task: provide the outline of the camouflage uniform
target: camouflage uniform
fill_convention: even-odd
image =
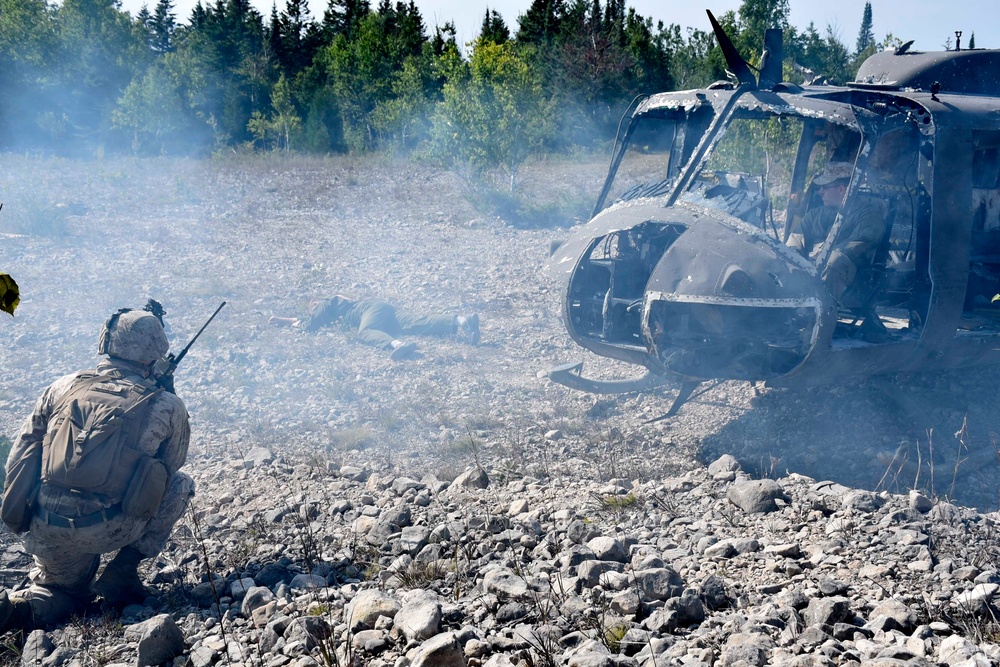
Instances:
[[[822,278],[835,298],[839,300],[854,280],[859,267],[870,265],[885,230],[885,222],[879,209],[870,202],[860,201],[854,203],[846,214],[828,261],[822,272]],[[827,236],[836,218],[839,208],[830,206],[821,206],[810,211],[805,215],[800,224],[790,235],[787,244],[814,261],[822,251]]]
[[[28,589],[11,593],[10,602],[25,600],[30,608],[30,618],[21,620],[25,629],[49,626],[68,618],[93,598],[91,587],[99,566],[101,554],[122,550],[136,553],[136,559],[153,557],[162,550],[174,525],[186,509],[194,492],[194,481],[179,470],[186,460],[190,436],[188,415],[182,400],[172,393],[160,392],[150,399],[150,413],[133,447],[162,461],[170,475],[166,492],[153,518],[141,520],[118,511],[122,499],[43,484],[39,493],[36,512],[24,541],[25,550],[33,555],[35,566],[30,574],[32,584]],[[82,372],[61,377],[45,390],[13,442],[7,468],[30,446],[43,440],[55,408]],[[97,370],[110,384],[123,379],[149,385],[147,365],[113,357],[98,364]],[[66,519],[92,516],[110,508],[109,518],[83,527],[65,526]]]
[[[340,321],[344,326],[356,330],[360,339],[364,342],[382,349],[391,349],[393,341],[405,335],[430,335],[445,336],[455,334],[457,329],[457,316],[441,314],[419,315],[398,311],[389,302],[373,299],[355,301],[338,295],[318,302],[301,324],[304,330],[313,331]]]

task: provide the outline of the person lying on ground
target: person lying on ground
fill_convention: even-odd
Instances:
[[[455,336],[471,345],[478,345],[480,338],[479,315],[421,314],[399,310],[387,302],[379,299],[352,299],[343,295],[336,295],[329,298],[311,301],[309,315],[303,318],[272,317],[268,320],[272,325],[296,327],[310,332],[338,323],[357,332],[359,338],[366,343],[390,352],[390,359],[395,361],[413,357],[417,347],[416,342],[403,340],[403,336]]]

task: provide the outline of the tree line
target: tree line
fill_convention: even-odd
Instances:
[[[518,163],[534,150],[560,151],[606,145],[628,103],[637,95],[702,86],[726,77],[723,57],[710,32],[651,21],[620,0],[537,0],[510,26],[495,10],[486,10],[478,36],[463,50],[458,46],[453,22],[429,30],[413,0],[330,0],[322,17],[312,17],[305,0],[288,0],[265,17],[245,0],[199,1],[184,24],[178,21],[171,0],[160,0],[133,16],[121,9],[119,0],[0,0],[0,150],[28,150],[90,156],[101,153],[200,155],[221,149],[311,152],[424,151],[472,176],[497,167],[513,185]],[[857,44],[851,50],[829,26],[822,33],[812,24],[801,30],[788,25],[788,0],[744,0],[738,11],[725,13],[719,20],[745,56],[759,56],[765,27],[784,28],[788,79],[801,80],[821,74],[833,81],[849,81],[862,59],[881,46],[872,33],[871,5],[867,3]]]

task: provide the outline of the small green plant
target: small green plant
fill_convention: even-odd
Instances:
[[[375,439],[373,430],[368,425],[361,425],[363,426],[346,428],[335,431],[331,435],[330,445],[332,449],[339,451],[348,451],[356,449],[361,450],[374,443]]]
[[[436,562],[427,562],[413,561],[403,568],[390,570],[392,578],[399,587],[407,589],[424,588],[429,584],[446,576],[447,571]]]
[[[312,603],[307,610],[307,614],[311,616],[325,616],[331,613],[332,609],[331,605],[327,603]]]
[[[642,507],[643,503],[642,499],[632,491],[624,496],[616,495],[607,495],[599,497],[599,501],[603,507],[615,511],[621,511],[630,508],[638,508]]]
[[[616,622],[604,627],[601,636],[601,642],[614,654],[620,653],[621,643],[630,628],[629,624],[625,622]]]

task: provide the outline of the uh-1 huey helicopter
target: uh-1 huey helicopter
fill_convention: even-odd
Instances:
[[[673,382],[680,388],[668,415],[673,415],[703,381],[744,380],[788,387],[840,383],[879,374],[957,368],[1000,362],[1000,312],[990,311],[991,297],[1000,290],[1000,50],[969,49],[927,53],[909,50],[912,42],[873,55],[861,65],[854,82],[841,86],[782,82],[782,32],[768,29],[757,77],[709,11],[708,15],[735,82],[719,82],[704,89],[657,94],[634,102],[623,118],[606,180],[590,219],[551,254],[544,272],[566,280],[563,318],[572,339],[592,352],[645,367],[644,377],[606,382],[583,377],[582,362],[553,368],[548,377],[571,388],[597,393],[629,392]],[[823,203],[812,180],[829,162],[848,163],[846,195],[824,242],[808,258],[785,243],[806,215]],[[850,211],[856,206],[874,207],[885,225],[870,254],[854,261],[856,276],[836,299],[823,275],[837,246],[850,241]]]

